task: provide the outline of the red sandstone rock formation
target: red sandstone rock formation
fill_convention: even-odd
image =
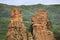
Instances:
[[[54,36],[52,31],[51,33],[51,31],[46,28],[48,28],[47,23],[47,16],[48,16],[46,11],[42,10],[38,10],[33,16],[32,18],[32,22],[33,26],[32,24],[33,28],[33,32],[34,40],[54,40]]]
[[[21,10],[17,8],[13,8],[11,12],[11,21],[8,27],[7,40],[27,40],[26,31],[26,27],[24,26],[22,17]]]

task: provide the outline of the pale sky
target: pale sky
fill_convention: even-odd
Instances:
[[[40,4],[50,5],[51,4],[60,4],[60,0],[0,0],[0,4],[1,3],[12,5],[29,5]]]

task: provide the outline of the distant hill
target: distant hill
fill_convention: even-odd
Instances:
[[[60,5],[44,5],[40,4],[34,5],[26,5],[16,6],[3,4],[0,4],[0,36],[1,34],[0,39],[3,40],[3,38],[5,38],[4,34],[5,35],[6,34],[8,25],[10,21],[10,18],[11,8],[16,7],[20,8],[22,12],[23,17],[25,25],[26,25],[28,30],[29,30],[29,28],[31,25],[31,20],[33,14],[34,16],[34,14],[37,10],[42,9],[46,10],[48,13],[48,21],[49,19],[52,23],[52,27],[53,26],[52,30],[56,35],[56,33],[59,34],[60,32]],[[59,36],[58,34],[57,38]],[[2,35],[3,35],[3,36],[2,37]]]

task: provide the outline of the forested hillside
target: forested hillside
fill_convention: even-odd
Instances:
[[[37,10],[42,9],[46,10],[48,13],[48,17],[47,21],[50,21],[52,25],[51,31],[52,30],[54,32],[55,36],[57,39],[58,40],[60,40],[60,5],[44,5],[40,4],[34,5],[26,5],[16,6],[3,4],[0,4],[0,40],[4,40],[6,35],[7,30],[9,22],[10,22],[10,18],[11,8],[16,7],[20,8],[22,13],[24,22],[27,28],[27,30],[28,32],[31,25],[31,18],[33,14],[34,16],[34,14]]]

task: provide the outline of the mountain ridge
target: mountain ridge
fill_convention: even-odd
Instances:
[[[56,34],[57,35],[56,38],[60,36],[60,35],[58,35],[60,32],[60,5],[44,5],[40,4],[36,5],[28,5],[16,6],[4,4],[0,4],[0,36],[1,34],[0,38],[1,40],[5,40],[2,38],[5,38],[5,33],[6,35],[8,25],[10,21],[11,15],[10,17],[11,13],[10,15],[11,11],[11,9],[15,7],[16,8],[20,8],[22,13],[23,19],[24,22],[27,28],[28,29],[29,29],[31,25],[31,21],[32,15],[34,15],[37,10],[42,9],[43,9],[48,12],[48,21],[51,21],[52,22],[52,26],[54,27],[51,28],[55,35]],[[3,35],[3,36],[2,37],[2,35]]]

